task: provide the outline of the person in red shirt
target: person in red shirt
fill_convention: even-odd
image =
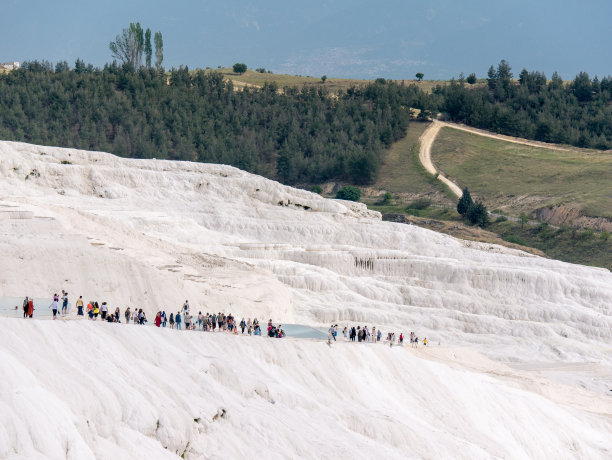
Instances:
[[[155,319],[155,323],[156,327],[160,327],[161,323],[161,312],[157,312]]]

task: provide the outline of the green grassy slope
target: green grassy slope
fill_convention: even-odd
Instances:
[[[493,139],[444,127],[433,145],[433,160],[439,169],[462,186],[468,186],[473,195],[483,199],[490,209],[500,208],[514,214],[524,211],[529,212],[540,207],[561,205],[581,210],[587,215],[597,217],[612,217],[612,152],[564,151],[533,147]]]

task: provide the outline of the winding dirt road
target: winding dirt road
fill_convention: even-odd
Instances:
[[[451,191],[458,197],[462,197],[462,191],[459,186],[444,176],[441,172],[437,171],[432,162],[431,157],[431,148],[441,128],[447,124],[434,120],[429,128],[426,129],[419,138],[420,142],[419,159],[426,170],[434,176],[437,174],[437,179],[441,181],[448,186]]]
[[[551,150],[579,152],[579,150],[536,141],[532,141],[513,137],[499,134],[494,134],[489,132],[459,124],[449,123],[433,120],[431,126],[425,130],[419,138],[420,144],[419,159],[426,170],[434,176],[438,174],[437,178],[449,187],[450,190],[458,197],[462,197],[462,191],[460,187],[443,175],[441,171],[436,170],[431,159],[431,148],[441,128],[448,127],[458,130],[468,132],[474,134],[507,142],[535,147],[544,148]],[[585,153],[581,149],[580,153]]]

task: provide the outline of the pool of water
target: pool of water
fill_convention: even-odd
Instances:
[[[321,339],[326,340],[328,335],[326,330],[309,326],[297,324],[282,324],[281,328],[285,331],[287,337],[306,339]],[[24,298],[12,297],[0,297],[0,315],[11,317],[23,317],[23,312],[22,307]],[[33,317],[37,319],[52,319],[52,312],[49,307],[52,302],[52,298],[34,298],[34,312]],[[71,299],[69,302],[68,312],[70,313],[71,309]],[[150,319],[147,325],[153,325],[153,321]],[[262,331],[262,335],[265,335],[265,324]],[[61,298],[59,305],[61,311]],[[121,320],[124,320],[123,315],[121,315]]]
[[[0,297],[0,313],[2,316],[17,317],[23,317],[23,311],[22,306],[25,297]],[[52,298],[44,299],[46,298],[33,298],[34,309],[33,314],[33,318],[42,319],[52,319],[52,312],[50,308],[48,308],[52,302]],[[61,311],[61,300],[58,306]],[[70,311],[70,304],[69,306],[69,313]]]
[[[327,339],[328,334],[320,329],[308,326],[296,324],[282,324],[281,328],[285,331],[287,337],[298,338],[321,339]]]

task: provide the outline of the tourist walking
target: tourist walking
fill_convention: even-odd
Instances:
[[[53,315],[53,320],[57,319],[56,318],[57,313],[58,309],[58,304],[57,295],[55,295],[53,300],[49,308],[51,308]]]
[[[62,291],[62,307],[61,311],[62,315],[63,315],[67,314],[68,304],[68,293],[63,290]]]
[[[84,306],[84,302],[81,295],[79,297],[76,302],[77,311],[77,315],[79,316],[83,316],[84,314],[83,308]]]

